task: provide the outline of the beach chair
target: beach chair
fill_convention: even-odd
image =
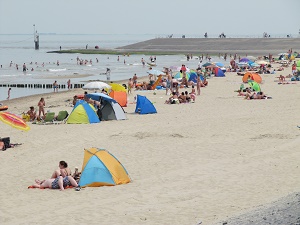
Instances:
[[[53,124],[54,120],[55,114],[54,112],[48,112],[47,114],[46,112],[45,119],[39,124],[45,124],[43,125],[48,124]]]
[[[65,123],[66,120],[68,116],[69,115],[67,111],[63,110],[65,111],[59,111],[59,112],[57,116],[55,121],[54,122],[55,124],[64,123]]]

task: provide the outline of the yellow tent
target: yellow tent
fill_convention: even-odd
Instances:
[[[85,149],[84,157],[81,175],[79,183],[80,187],[91,187],[108,186],[112,186],[116,185],[129,183],[130,179],[128,174],[126,170],[120,162],[110,153],[104,149],[91,148],[89,149]]]
[[[124,86],[121,85],[116,83],[110,83],[111,89],[113,91],[120,91],[127,92]]]

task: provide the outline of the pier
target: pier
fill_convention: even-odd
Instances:
[[[53,89],[53,84],[0,84],[0,87],[8,87],[21,88],[25,88],[42,89]],[[71,84],[71,85],[70,89],[81,88],[85,85],[83,84]],[[68,85],[61,84],[63,85],[58,85],[58,89],[68,89],[67,86]]]

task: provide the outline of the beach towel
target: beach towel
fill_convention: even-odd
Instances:
[[[28,186],[28,189],[51,189],[49,188],[40,187],[40,188],[32,186]],[[69,189],[74,187],[72,186],[68,186],[64,187],[64,189]],[[57,190],[59,189],[54,189]]]

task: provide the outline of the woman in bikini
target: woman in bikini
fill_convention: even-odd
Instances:
[[[55,170],[52,175],[51,178],[55,178],[54,179],[60,176],[64,177],[63,178],[67,176],[70,176],[71,175],[71,171],[68,167],[68,164],[64,161],[60,161],[59,164],[59,169]]]
[[[78,188],[76,187],[80,188],[77,183],[72,176],[67,176],[64,178],[61,176],[58,177],[54,179],[55,178],[52,178],[48,179],[40,181],[41,180],[35,180],[35,184],[32,185],[32,187],[37,188],[46,188],[55,189],[59,189],[62,191],[68,186],[72,186]],[[66,184],[65,180],[69,181],[68,182],[68,184]]]
[[[41,119],[41,112],[43,114],[43,118],[45,116],[44,107],[45,107],[45,103],[44,98],[41,98],[39,102],[38,101],[39,113],[38,119]]]
[[[60,161],[59,164],[59,169],[55,170],[53,173],[51,177],[53,179],[54,177],[55,181],[52,183],[54,183],[54,187],[52,187],[53,189],[58,188],[59,188],[59,185],[60,177],[62,177],[63,185],[64,187],[72,185],[71,184],[69,177],[70,175],[71,177],[71,171],[68,167],[68,164],[64,161]]]

